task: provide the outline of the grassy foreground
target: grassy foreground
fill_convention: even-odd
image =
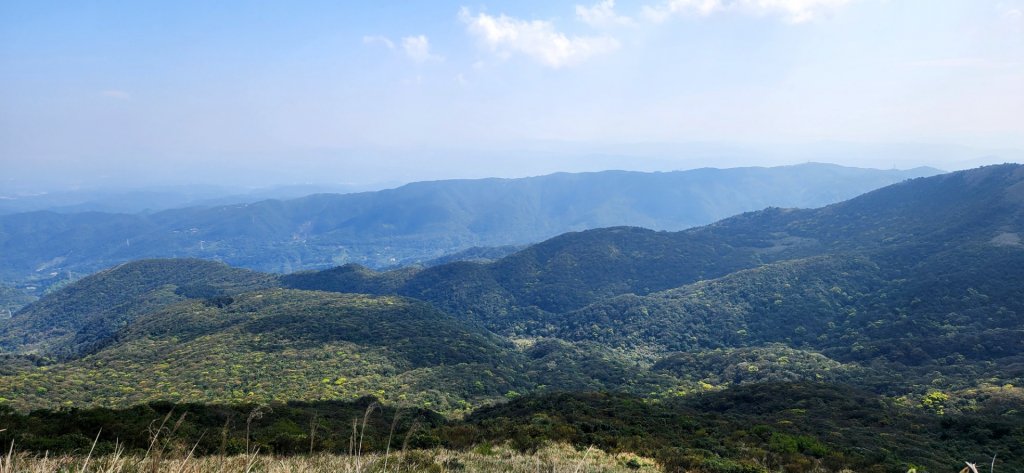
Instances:
[[[103,473],[167,472],[182,473],[217,472],[221,471],[278,473],[297,472],[381,473],[386,472],[530,472],[566,473],[589,472],[660,472],[659,466],[652,460],[628,454],[611,455],[595,448],[580,451],[566,444],[551,444],[531,454],[523,454],[509,448],[482,446],[470,451],[457,451],[442,449],[418,450],[385,454],[349,455],[322,454],[293,456],[251,455],[211,456],[197,457],[189,455],[160,458],[154,455],[138,456],[115,453],[97,458],[79,455],[41,456],[10,450],[0,459],[0,473],[88,472]]]

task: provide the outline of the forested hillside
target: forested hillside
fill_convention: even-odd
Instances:
[[[231,294],[267,287],[275,284],[273,277],[241,269],[232,268],[220,263],[198,260],[144,260],[115,267],[88,277],[58,290],[20,312],[0,327],[0,348],[13,349],[26,353],[35,353],[58,357],[75,357],[101,348],[120,330],[142,315],[187,298],[230,299]]]
[[[406,401],[442,410],[460,409],[466,401],[499,397],[511,390],[528,388],[525,379],[516,379],[524,361],[505,340],[455,320],[424,303],[400,298],[331,294],[275,289],[214,298],[167,303],[138,317],[109,339],[95,340],[102,349],[39,370],[25,370],[16,375],[0,378],[0,398],[21,408],[65,405],[123,405],[163,399],[184,400],[191,402],[264,402],[292,399],[346,399],[373,394],[393,402]]]
[[[909,181],[822,209],[806,210],[771,209],[745,214],[704,227],[673,233],[630,228],[602,229],[563,235],[492,263],[454,263],[420,270],[408,269],[379,273],[352,265],[325,271],[287,275],[281,279],[286,286],[334,291],[397,294],[423,299],[450,313],[487,324],[493,331],[513,337],[550,337],[598,344],[655,361],[664,354],[685,353],[777,345],[801,350],[800,356],[824,357],[822,366],[844,366],[860,382],[883,392],[924,394],[935,387],[966,389],[982,378],[993,384],[1019,383],[1024,375],[1024,301],[1018,292],[1024,281],[1024,252],[1018,237],[1024,230],[1024,170],[1018,165],[1004,165]],[[799,369],[797,379],[827,379],[833,376]],[[689,373],[675,373],[696,381],[722,383],[721,375],[698,380]]]
[[[183,208],[147,214],[75,213],[35,212],[0,216],[0,279],[16,281],[30,278],[41,282],[91,273],[120,262],[145,258],[198,257],[263,271],[284,272],[353,262],[376,268],[426,261],[472,247],[517,245],[537,242],[565,232],[617,225],[633,225],[666,230],[677,230],[708,223],[737,213],[771,206],[814,207],[829,204],[905,179],[938,173],[935,169],[921,168],[906,171],[858,169],[818,163],[774,168],[704,169],[664,173],[647,173],[616,171],[576,174],[565,173],[522,179],[494,179],[421,182],[383,191],[348,194],[318,194],[302,198],[220,206]]]
[[[197,403],[194,429],[261,404],[284,410],[259,441],[271,451],[292,452],[308,442],[294,417],[354,409],[331,401],[371,402],[365,396],[426,415],[430,425],[411,437],[422,447],[487,448],[498,443],[528,452],[552,441],[655,458],[666,471],[726,472],[938,471],[995,452],[1008,472],[1024,466],[1020,412],[1024,411],[1024,244],[1024,165],[1001,165],[907,181],[823,208],[798,210],[772,208],[738,215],[706,226],[675,232],[619,227],[567,233],[493,260],[407,267],[382,272],[351,264],[327,270],[271,275],[200,260],[144,260],[116,266],[53,291],[0,323],[0,401],[25,444],[45,448],[29,431],[44,432],[39,415],[70,423],[78,414],[123,431],[125,410],[27,414],[32,409],[61,407],[135,409],[157,416],[168,408],[157,401]],[[59,445],[79,445],[81,439],[45,433]],[[326,436],[319,448],[336,452],[340,439]]]

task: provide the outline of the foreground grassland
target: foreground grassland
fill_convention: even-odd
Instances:
[[[602,458],[597,449],[622,460],[626,468],[647,465],[639,456],[654,459],[661,471],[699,473],[884,473],[914,469],[919,473],[957,472],[964,461],[987,462],[998,454],[998,473],[1024,470],[1024,389],[1006,386],[975,393],[973,406],[957,406],[955,398],[936,392],[926,398],[926,406],[914,407],[846,385],[762,383],[673,399],[655,400],[619,393],[566,393],[518,396],[507,402],[477,409],[462,418],[448,418],[434,411],[383,404],[371,397],[349,402],[294,402],[265,405],[217,405],[154,403],[123,409],[67,409],[21,413],[0,407],[0,445],[0,449],[14,448],[7,471],[80,471],[85,458],[124,459],[124,465],[95,471],[131,471],[146,459],[179,459],[174,471],[186,471],[191,461],[224,460],[259,453],[260,468],[269,468],[282,457],[298,463],[320,455],[338,462],[383,458],[379,470],[369,462],[352,471],[383,471],[384,460],[392,472],[395,452],[409,452],[399,464],[436,471],[488,471],[472,462],[491,461],[499,471],[516,471],[509,465],[530,464],[529,471],[570,471],[544,459]],[[62,469],[51,463],[32,470],[42,457],[58,458],[65,454],[80,464]],[[564,453],[548,455],[553,445],[572,445]],[[320,471],[297,465],[293,471]],[[589,468],[578,471],[615,471]]]
[[[596,472],[601,473],[634,472],[650,473],[661,471],[656,463],[652,460],[628,454],[613,455],[594,448],[579,450],[565,444],[554,444],[539,450],[532,454],[526,454],[504,447],[479,447],[471,451],[456,451],[441,449],[422,450],[384,454],[351,455],[334,455],[324,454],[296,456],[247,455],[194,457],[187,454],[170,457],[121,455],[116,453],[96,458],[85,456],[68,456],[42,457],[25,453],[10,452],[0,459],[0,473],[88,472],[105,473],[165,472],[178,473],[217,472],[221,471],[278,473],[295,472],[381,473],[386,472],[447,472],[451,471],[529,473],[541,472],[556,473]]]

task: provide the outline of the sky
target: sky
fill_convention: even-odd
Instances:
[[[659,0],[355,2],[345,1],[41,1],[0,1],[0,192],[43,187],[222,182],[258,186],[309,182],[363,184],[463,177],[508,176],[602,169],[672,170],[704,166],[770,165],[817,161],[885,168],[930,165],[945,169],[1024,159],[1024,4],[1024,0]]]

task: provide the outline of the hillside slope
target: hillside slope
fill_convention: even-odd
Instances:
[[[909,178],[936,174],[937,170],[922,168],[905,171],[866,170],[817,163],[776,168],[703,169],[668,173],[609,172],[553,175],[519,179],[458,180],[415,183],[385,191],[350,194],[320,194],[292,200],[270,200],[256,203],[170,210],[146,215],[94,213],[63,214],[40,212],[0,216],[0,278],[16,280],[27,278],[45,279],[61,273],[90,273],[120,262],[144,258],[201,257],[261,271],[285,272],[355,262],[375,268],[428,260],[471,247],[528,244],[570,231],[627,224],[671,231],[703,224],[738,213],[770,206],[818,207]]]
[[[630,227],[616,227],[560,235],[491,263],[454,262],[424,269],[406,268],[380,273],[354,264],[317,272],[303,272],[281,276],[283,286],[303,289],[380,294],[398,294],[432,302],[440,309],[484,321],[494,330],[507,330],[509,325],[547,313],[558,313],[576,309],[601,299],[625,293],[648,293],[675,287],[706,277],[717,277],[760,264],[761,259],[754,250],[735,248],[726,241],[683,232],[662,232]]]
[[[481,329],[466,325],[420,302],[407,299],[269,289],[234,295],[229,302],[218,305],[201,300],[185,300],[142,314],[117,333],[116,338],[96,352],[54,365],[28,369],[0,378],[0,399],[11,400],[17,408],[69,405],[121,406],[162,399],[178,402],[265,402],[290,399],[351,399],[372,394],[392,402],[413,403],[447,411],[462,407],[466,401],[497,398],[509,390],[529,388],[525,377],[519,375],[523,361],[508,342]]]
[[[851,365],[858,381],[887,392],[925,392],[930,381],[952,388],[968,388],[982,378],[994,383],[1018,383],[1024,380],[1024,255],[1024,166],[1002,165],[908,181],[821,209],[797,210],[773,209],[739,215],[705,227],[674,233],[630,228],[611,228],[561,235],[489,264],[454,263],[421,270],[409,269],[380,273],[354,266],[281,277],[283,285],[310,289],[404,295],[429,301],[436,307],[513,337],[554,337],[634,353],[656,361],[675,352],[702,353],[710,350],[752,348],[780,344],[810,357],[825,356],[825,366]],[[676,370],[672,374],[696,381],[711,381]],[[799,377],[822,375],[805,369]]]
[[[232,294],[276,285],[274,277],[209,261],[189,259],[185,260],[145,260],[124,264],[95,274],[62,288],[17,312],[9,319],[0,324],[0,351],[14,351],[60,357],[74,357],[99,348],[110,341],[115,333],[142,315],[188,298],[216,300],[220,297],[230,298]]]
[[[298,273],[281,278],[284,285],[297,288],[381,294],[399,294],[426,300],[447,311],[486,321],[494,330],[506,330],[512,325],[535,322],[538,317],[575,310],[609,297],[626,294],[645,295],[777,262],[828,255],[846,259],[859,257],[880,265],[876,279],[898,280],[925,273],[960,278],[960,285],[968,283],[970,270],[983,283],[996,275],[977,272],[1008,271],[1014,279],[1018,273],[1010,262],[1019,254],[1024,227],[1024,166],[1002,165],[913,180],[890,186],[841,203],[817,209],[771,209],[746,213],[703,227],[677,232],[657,232],[636,228],[608,228],[561,235],[491,263],[452,263],[420,270],[407,268],[381,273],[351,265],[318,272]]]
[[[124,265],[72,284],[25,308],[0,329],[14,354],[0,378],[0,395],[23,409],[33,406],[125,404],[160,399],[218,402],[281,399],[343,399],[372,393],[388,401],[459,412],[504,398],[561,391],[621,391],[657,400],[728,390],[732,387],[782,381],[851,384],[928,415],[969,414],[984,393],[1024,383],[1024,248],[1021,244],[1024,166],[1002,165],[908,181],[836,205],[810,210],[769,209],[740,215],[703,227],[674,233],[619,227],[564,234],[489,263],[460,262],[379,272],[355,265],[277,277],[191,260],[146,261]],[[26,356],[39,353],[63,356],[57,363]]]

